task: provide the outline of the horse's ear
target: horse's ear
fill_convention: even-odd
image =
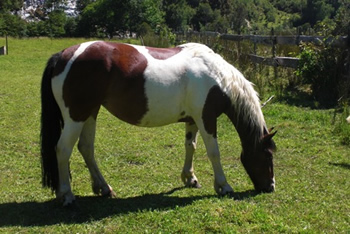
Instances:
[[[274,129],[274,127],[272,127],[268,129],[266,128],[264,128],[263,131],[264,136],[269,135]],[[277,130],[276,132],[273,134],[276,134]]]
[[[262,140],[264,141],[262,142],[266,142],[270,141],[277,132],[278,131],[276,131],[272,133],[269,131],[269,133],[264,135]],[[273,127],[271,130],[272,132]]]
[[[276,151],[276,146],[274,142],[273,143],[272,139],[275,135],[278,132],[276,131],[274,132],[268,133],[263,136],[262,139],[262,143],[264,148],[269,150],[271,154]]]

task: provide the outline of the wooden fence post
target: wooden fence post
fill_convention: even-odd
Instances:
[[[8,55],[8,38],[7,33],[5,37],[6,39],[6,55]]]
[[[257,47],[256,36],[256,32],[254,32],[253,35],[254,35],[253,38],[253,52],[256,57],[257,54]],[[262,67],[257,64],[259,63],[254,63],[254,66],[253,64],[255,72],[257,73],[257,68],[260,67],[258,68]],[[259,71],[261,74],[261,69]]]
[[[272,54],[274,74],[274,80],[276,85],[277,85],[278,75],[278,67],[277,69],[278,64],[276,58],[276,48],[277,42],[276,37],[274,33],[274,28],[272,28],[271,31],[272,48]]]
[[[274,67],[273,65],[274,69],[274,75],[276,81],[278,76],[277,71],[277,66],[275,58],[276,58],[276,38],[274,34],[274,28],[272,28],[271,31],[272,48],[272,57],[274,61],[273,60]]]
[[[5,46],[0,47],[0,55],[8,55],[8,50],[7,52],[8,48],[8,39],[6,34],[5,37],[5,41],[6,39]]]
[[[345,68],[346,72],[347,85],[349,86],[350,84],[350,24],[348,25],[347,46],[347,59],[346,64],[347,62],[347,67]]]

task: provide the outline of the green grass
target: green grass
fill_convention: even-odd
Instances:
[[[200,139],[195,157],[195,166],[196,174],[203,187],[199,189],[183,188],[180,177],[184,156],[184,124],[178,124],[152,129],[139,128],[123,123],[101,109],[98,121],[96,145],[96,158],[106,179],[113,187],[117,194],[117,198],[110,199],[94,196],[90,187],[90,177],[81,157],[75,149],[71,161],[73,191],[77,196],[76,205],[70,208],[64,208],[55,200],[50,190],[41,188],[41,177],[39,151],[40,107],[40,85],[42,72],[49,56],[68,46],[84,41],[84,39],[69,39],[59,40],[39,39],[19,40],[9,38],[9,56],[0,56],[0,233],[18,233],[99,233],[103,232],[116,233],[163,233],[176,232],[193,233],[216,232],[264,232],[268,233],[291,232],[312,233],[327,232],[350,232],[350,188],[349,175],[350,169],[349,146],[342,145],[343,138],[332,124],[334,110],[315,110],[273,102],[263,109],[268,126],[275,126],[278,132],[275,138],[278,149],[275,158],[276,193],[262,194],[257,195],[252,192],[253,187],[239,160],[240,144],[238,137],[233,127],[225,117],[220,117],[218,134],[223,166],[229,182],[235,190],[234,198],[226,197],[220,198],[216,196],[213,187],[213,173],[205,152],[203,143]]]

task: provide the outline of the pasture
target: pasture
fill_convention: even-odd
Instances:
[[[56,232],[85,233],[149,233],[260,232],[276,233],[283,232],[303,232],[307,233],[332,232],[350,232],[350,182],[349,177],[350,167],[349,146],[342,145],[342,137],[338,135],[334,123],[341,115],[334,116],[334,109],[318,110],[291,105],[277,101],[270,102],[263,110],[268,127],[275,126],[278,132],[274,139],[278,149],[274,159],[276,183],[276,192],[269,194],[255,194],[250,180],[239,160],[241,148],[238,136],[233,126],[225,116],[219,117],[218,130],[218,138],[224,171],[235,192],[233,196],[218,197],[213,188],[213,172],[202,141],[199,137],[194,163],[196,174],[202,186],[201,189],[184,188],[180,177],[185,151],[183,146],[185,137],[184,124],[181,123],[158,128],[139,128],[121,122],[102,108],[97,123],[96,148],[96,158],[103,174],[116,193],[118,198],[103,198],[93,195],[90,185],[89,173],[78,151],[74,151],[71,159],[72,187],[77,199],[74,206],[64,209],[61,203],[56,201],[50,190],[41,188],[40,150],[39,145],[40,119],[40,85],[42,73],[47,60],[52,54],[68,46],[87,40],[81,39],[9,39],[9,56],[0,56],[0,233],[52,233]]]

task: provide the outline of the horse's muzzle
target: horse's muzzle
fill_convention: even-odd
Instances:
[[[270,187],[264,190],[261,191],[264,193],[270,193],[275,191],[275,187],[276,186],[272,185]]]
[[[271,184],[263,188],[256,188],[256,191],[259,193],[270,193],[275,191],[275,185],[274,180]]]

